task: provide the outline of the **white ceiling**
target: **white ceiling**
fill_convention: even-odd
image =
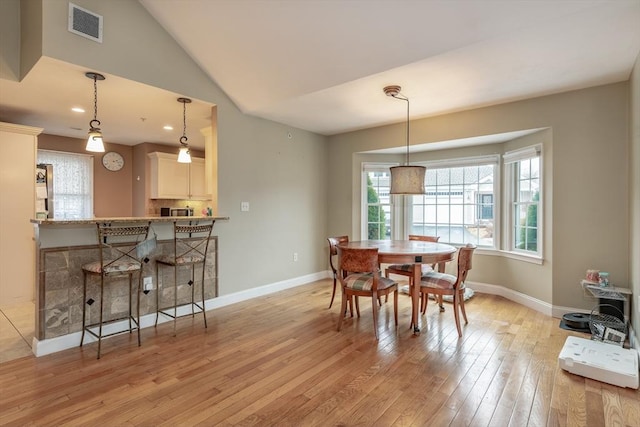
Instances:
[[[381,88],[390,84],[401,85],[403,94],[410,98],[412,119],[627,80],[640,50],[640,0],[565,1],[561,0],[504,1],[368,0],[139,0],[158,21],[225,92],[243,112],[327,135],[405,120],[406,106],[384,95]],[[82,103],[92,115],[92,81],[83,77],[85,71],[50,59],[42,62],[20,83],[0,80],[0,120],[45,127],[47,133],[84,137],[90,116],[77,117],[60,107],[72,102]],[[109,76],[99,84],[99,117],[113,141],[132,144],[142,141],[175,143],[180,136],[182,105],[175,100],[179,95]],[[188,128],[195,129],[206,126],[211,105],[196,100],[187,107]],[[173,133],[160,130],[167,121],[175,126]],[[127,104],[121,103],[123,93],[129,93]],[[87,85],[76,84],[81,76]],[[70,76],[68,66],[77,74]]]

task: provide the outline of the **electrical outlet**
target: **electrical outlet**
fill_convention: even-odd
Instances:
[[[250,210],[250,206],[249,202],[241,202],[241,211],[246,212],[248,212]]]
[[[153,289],[153,280],[152,276],[148,276],[143,278],[143,289],[144,291],[148,291]]]
[[[293,261],[296,262],[298,261],[298,254],[299,253],[295,252],[293,254]]]

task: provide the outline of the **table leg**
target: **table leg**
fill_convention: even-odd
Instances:
[[[420,283],[421,281],[421,264],[414,264],[413,273],[413,284],[411,292],[412,304],[412,322],[413,330],[414,334],[420,334],[420,328],[418,324],[419,312]]]

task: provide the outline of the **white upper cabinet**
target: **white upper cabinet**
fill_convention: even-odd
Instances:
[[[150,160],[150,198],[155,199],[179,199],[208,200],[209,196],[206,193],[205,168],[205,159],[192,157],[192,163],[177,163],[177,155],[159,152],[148,153]]]

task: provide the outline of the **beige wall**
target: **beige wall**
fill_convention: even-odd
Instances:
[[[640,55],[636,60],[634,68],[630,78],[630,152],[629,160],[630,172],[630,185],[629,192],[631,225],[630,240],[630,282],[634,297],[632,307],[634,308],[632,318],[632,324],[636,334],[636,340],[640,340]]]
[[[540,266],[502,257],[479,255],[468,280],[502,285],[557,306],[590,309],[595,301],[583,297],[579,282],[588,268],[597,268],[611,272],[612,280],[619,284],[629,284],[628,237],[629,233],[628,115],[628,82],[604,86],[412,121],[412,144],[442,141],[528,129],[549,128],[544,150],[545,174],[544,217],[545,227],[545,262]],[[328,234],[355,233],[359,228],[359,182],[355,182],[359,174],[355,153],[395,146],[403,132],[404,123],[333,136],[329,143],[329,161],[331,165],[329,203],[330,209]],[[426,158],[440,155],[427,152]],[[412,155],[412,159],[420,161],[419,155]]]

